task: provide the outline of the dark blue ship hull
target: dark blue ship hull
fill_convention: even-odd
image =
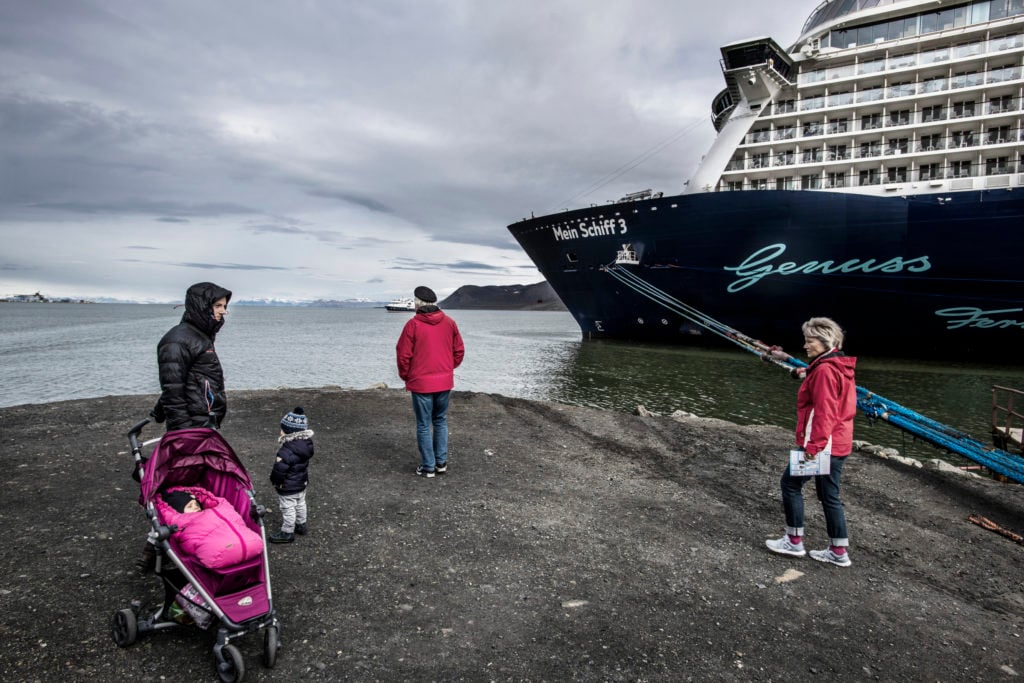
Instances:
[[[703,327],[657,301],[649,292],[662,292],[747,335],[798,352],[801,346],[800,323],[812,316],[831,316],[847,330],[846,349],[851,353],[985,359],[1004,363],[1024,339],[1024,194],[1005,189],[925,195],[880,197],[838,193],[773,191],[693,194],[606,205],[524,220],[508,227],[575,317],[585,338],[610,338],[671,343],[716,342]],[[608,270],[625,244],[634,249],[638,263],[619,264],[644,283],[643,292],[623,283]]]

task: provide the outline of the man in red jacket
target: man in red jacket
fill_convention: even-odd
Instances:
[[[396,346],[398,372],[406,387],[412,394],[412,401],[417,423],[417,440],[422,463],[416,470],[417,475],[430,478],[447,472],[448,439],[447,414],[450,392],[454,385],[454,369],[460,365],[464,356],[464,345],[456,322],[438,308],[436,294],[429,288],[421,286],[414,290],[416,313],[405,325]]]

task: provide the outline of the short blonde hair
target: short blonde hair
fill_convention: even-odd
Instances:
[[[844,333],[840,326],[830,318],[824,317],[813,317],[802,324],[802,331],[804,336],[820,340],[825,345],[827,349],[841,349],[844,341]]]

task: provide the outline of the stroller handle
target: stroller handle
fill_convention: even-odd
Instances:
[[[143,461],[138,438],[141,431],[151,420],[148,417],[133,426],[128,433],[128,437],[134,462],[132,474],[132,478],[136,481],[141,483]]]
[[[144,427],[152,421],[148,418],[145,418],[132,427],[127,434],[133,454],[137,454],[140,450],[138,441],[138,437]]]

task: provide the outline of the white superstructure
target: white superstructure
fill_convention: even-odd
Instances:
[[[726,87],[712,104],[713,123],[720,133],[685,192],[760,190],[820,190],[882,195],[903,195],[1021,187],[1024,183],[1021,166],[1024,87],[1024,0],[980,0],[972,2],[885,0],[826,0],[810,15],[797,42],[786,51],[768,37],[742,41],[721,48]]]

